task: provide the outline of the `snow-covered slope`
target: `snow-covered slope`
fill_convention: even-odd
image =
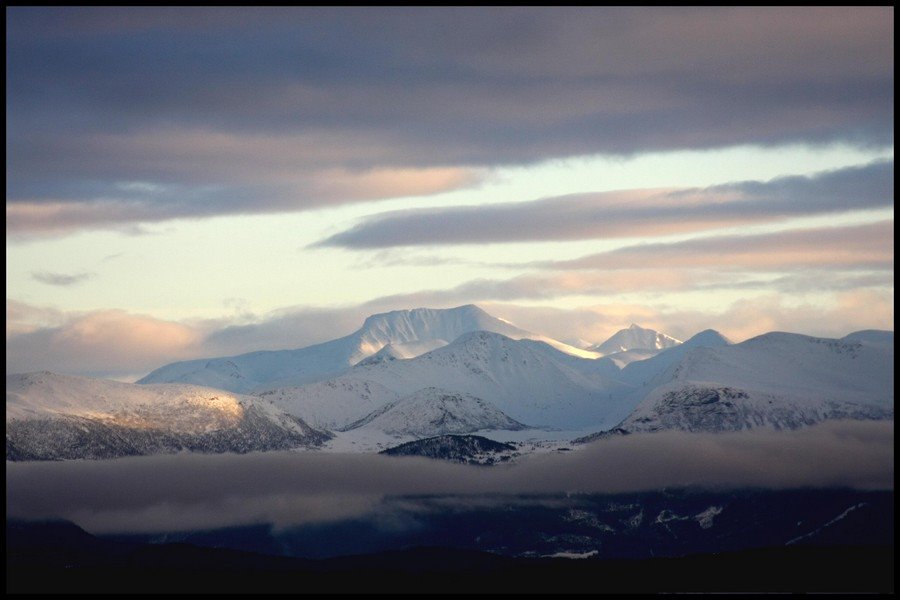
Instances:
[[[779,429],[791,429],[834,418],[869,419],[893,418],[893,347],[881,344],[812,337],[789,333],[773,332],[733,345],[689,349],[681,359],[655,375],[653,388],[648,392],[632,414],[619,425],[620,429],[631,432],[676,429],[691,431],[723,431],[765,427]]]
[[[620,330],[604,342],[589,348],[606,356],[614,353],[625,352],[631,350],[654,350],[659,351],[679,345],[680,341],[667,335],[651,329],[641,327],[632,323],[628,328]]]
[[[397,392],[375,381],[355,377],[356,368],[348,375],[303,386],[282,388],[257,393],[257,397],[280,410],[300,418],[316,427],[332,430],[341,430],[390,404],[397,402],[401,397]]]
[[[840,340],[847,342],[856,342],[868,345],[872,345],[884,348],[893,349],[894,343],[894,335],[893,331],[875,330],[863,330],[849,334]]]
[[[343,429],[378,409],[427,387],[438,387],[456,394],[473,396],[489,403],[516,421],[537,427],[581,428],[588,426],[612,426],[626,416],[634,406],[615,402],[616,394],[622,385],[607,374],[618,370],[613,365],[565,354],[544,343],[532,340],[515,340],[497,333],[478,331],[460,336],[451,344],[414,358],[356,366],[345,375],[316,385],[280,390],[266,397],[282,409],[312,422]]]
[[[660,352],[654,356],[644,360],[632,362],[623,367],[620,377],[625,382],[634,386],[643,388],[652,387],[663,383],[664,373],[673,365],[678,363],[691,351],[697,348],[713,348],[727,346],[732,344],[727,338],[715,330],[707,329],[693,336],[684,342]]]
[[[450,309],[417,309],[396,311],[369,316],[359,330],[345,337],[296,350],[264,351],[229,357],[178,362],[157,369],[138,382],[142,384],[171,382],[190,383],[242,393],[301,385],[332,378],[389,345],[393,348],[380,358],[410,358],[452,342],[461,335],[475,331],[490,331],[516,339],[528,338],[542,340],[562,351],[586,358],[595,358],[599,354],[576,348],[524,330],[490,315],[473,304]]]
[[[360,421],[350,425],[346,429],[366,428],[379,431],[399,437],[408,436],[419,438],[451,434],[465,434],[483,430],[510,430],[517,431],[528,427],[512,419],[496,408],[483,400],[467,394],[454,393],[434,387],[426,387],[369,415]]]
[[[642,349],[634,349],[611,353],[602,358],[614,365],[619,369],[623,369],[628,365],[634,362],[643,361],[653,357],[660,353],[660,350]]]
[[[443,340],[430,340],[425,342],[409,343],[405,344],[393,343],[388,344],[383,347],[377,352],[355,364],[360,365],[375,364],[382,362],[412,358],[448,344]]]
[[[163,385],[141,386],[120,382],[40,372],[8,375],[6,382],[6,408],[7,460],[36,460],[82,458],[110,458],[121,456],[175,452],[183,450],[206,452],[243,452],[316,446],[328,439],[330,434],[312,429],[303,420],[280,411],[255,399],[191,385]]]

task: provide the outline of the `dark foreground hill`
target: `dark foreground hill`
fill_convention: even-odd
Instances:
[[[367,555],[320,560],[278,557],[228,550],[195,547],[183,544],[145,545],[100,540],[65,523],[7,524],[7,593],[266,593],[557,593],[700,592],[893,592],[893,549],[889,547],[793,547],[758,549],[724,554],[638,560],[573,560],[561,558],[512,558],[482,552],[437,548],[418,548]]]
[[[93,536],[69,522],[7,521],[7,592],[290,592],[319,593],[482,592],[605,593],[650,592],[893,592],[893,491],[820,490],[750,491],[675,490],[634,494],[552,497],[402,497],[384,508],[393,516],[392,527],[352,520],[286,529],[253,526],[211,531],[145,535]],[[414,527],[398,527],[405,520],[402,506],[415,518]]]
[[[411,441],[382,451],[381,454],[392,456],[418,456],[436,459],[446,460],[468,464],[482,464],[486,465],[507,460],[515,453],[516,447],[511,444],[499,442],[478,435],[442,435],[424,439]]]

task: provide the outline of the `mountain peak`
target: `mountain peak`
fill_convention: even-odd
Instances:
[[[684,342],[684,347],[714,347],[734,344],[733,342],[717,331],[712,329],[706,329],[696,334]]]
[[[419,308],[376,314],[368,317],[357,334],[366,354],[371,354],[388,344],[401,344],[431,340],[441,340],[445,343],[449,343],[465,333],[482,330],[494,331],[513,337],[525,337],[533,335],[500,319],[495,318],[475,305],[470,304],[448,309]]]
[[[864,330],[851,333],[840,339],[846,342],[856,342],[873,345],[877,345],[889,348],[893,348],[893,340],[894,336],[893,331],[881,330]]]
[[[432,316],[442,314],[456,314],[463,315],[465,314],[491,317],[491,315],[476,305],[472,304],[468,304],[450,308],[436,308],[420,307],[408,309],[400,309],[378,313],[374,313],[366,318],[366,322],[387,318],[394,318],[404,316]]]
[[[660,350],[679,345],[680,341],[665,334],[631,323],[628,328],[620,330],[603,343],[590,348],[605,355],[637,349]]]

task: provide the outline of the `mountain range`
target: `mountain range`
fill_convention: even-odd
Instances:
[[[519,328],[472,305],[451,309],[417,309],[372,315],[356,333],[311,347],[174,363],[157,369],[135,384],[43,373],[7,375],[7,460],[97,458],[176,451],[233,452],[285,449],[378,450],[403,442],[438,436],[477,433],[503,442],[515,439],[593,439],[614,431],[626,433],[667,430],[726,431],[758,428],[793,429],[828,419],[888,419],[893,417],[893,331],[854,331],[840,340],[774,331],[737,344],[709,329],[681,342],[664,334],[632,325],[586,351]]]
[[[186,361],[169,364],[150,373],[137,383],[190,383],[243,393],[311,383],[331,378],[363,360],[383,351],[382,359],[410,358],[446,345],[465,333],[487,331],[501,334],[512,339],[534,339],[544,341],[564,352],[587,358],[597,358],[599,353],[580,349],[522,329],[490,315],[473,304],[446,310],[422,308],[377,314],[367,318],[360,329],[345,337],[319,344],[294,350],[260,351],[229,357]]]

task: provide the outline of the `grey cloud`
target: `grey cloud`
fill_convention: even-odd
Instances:
[[[267,315],[250,323],[241,324],[211,323],[213,329],[205,339],[204,346],[212,354],[236,354],[256,350],[292,349],[328,341],[356,330],[370,313],[361,307],[336,307],[328,309],[318,308],[293,307],[283,309]]]
[[[552,269],[631,269],[653,268],[728,267],[739,270],[775,270],[804,268],[863,269],[892,269],[894,256],[893,221],[881,221],[862,225],[793,229],[767,233],[703,237],[674,243],[651,243],[629,246],[572,260],[534,263],[530,266]]]
[[[331,340],[355,331],[371,313],[395,309],[399,306],[378,301],[364,305],[343,307],[291,307],[261,315],[238,313],[234,318],[202,320],[189,322],[168,321],[117,310],[102,310],[85,313],[61,311],[7,300],[6,368],[8,373],[48,370],[56,372],[97,377],[124,377],[134,380],[163,365],[175,361],[214,356],[234,355],[259,350],[294,349]]]
[[[805,176],[782,177],[765,182],[749,181],[717,186],[670,191],[654,190],[636,190],[572,195],[531,201],[484,206],[464,206],[396,211],[374,216],[351,228],[318,242],[316,246],[335,246],[358,249],[403,246],[565,240],[653,235],[711,230],[726,225],[767,222],[797,217],[831,214],[855,210],[888,208],[893,206],[893,160],[883,161]]]
[[[300,8],[53,8],[11,7],[7,14],[7,201],[33,204],[127,202],[116,183],[138,180],[180,191],[166,196],[140,195],[141,208],[121,215],[133,221],[299,209],[392,196],[394,189],[368,195],[340,186],[345,175],[379,169],[473,168],[527,163],[566,156],[760,144],[847,142],[885,148],[893,144],[893,13],[890,7],[720,8]],[[108,225],[101,214],[85,208],[84,225]],[[204,196],[207,186],[224,186],[217,194]],[[471,185],[473,178],[461,177],[456,186]]]
[[[739,289],[755,289],[788,293],[807,293],[815,291],[838,291],[876,287],[893,288],[893,275],[884,273],[884,264],[879,264],[880,272],[853,273],[841,268],[819,268],[768,279],[749,274],[739,276],[722,272],[652,269],[621,270],[613,272],[596,271],[586,275],[570,276],[537,271],[505,279],[475,279],[448,289],[436,289],[390,295],[372,301],[371,306],[449,306],[463,302],[534,300],[547,300],[582,295],[605,296],[635,293],[664,298],[666,294],[674,292]]]
[[[894,281],[892,269],[890,272],[834,273],[811,270],[802,273],[798,273],[778,278],[765,284],[761,282],[758,287],[762,289],[770,289],[791,294],[796,293],[800,294],[823,289],[835,291],[857,291],[869,288],[880,288],[893,290]]]
[[[96,274],[87,272],[72,274],[65,274],[41,271],[31,273],[32,278],[37,281],[50,285],[59,286],[69,286],[81,283],[96,276]]]
[[[203,334],[198,328],[175,322],[161,320],[142,315],[130,314],[120,310],[102,310],[85,313],[57,311],[8,300],[7,313],[6,367],[8,373],[45,370],[101,377],[137,373],[174,360],[189,358],[201,354]]]
[[[612,493],[683,486],[792,488],[845,486],[866,489],[893,489],[893,422],[831,422],[794,432],[757,431],[720,434],[655,433],[600,441],[571,454],[532,455],[511,466],[484,469],[415,458],[394,459],[376,455],[345,455],[314,453],[279,453],[244,455],[180,455],[100,461],[74,461],[54,463],[7,463],[7,517],[71,519],[93,532],[156,531],[269,522],[282,526],[357,516],[373,511],[382,497],[414,494],[465,495],[504,494]]]

